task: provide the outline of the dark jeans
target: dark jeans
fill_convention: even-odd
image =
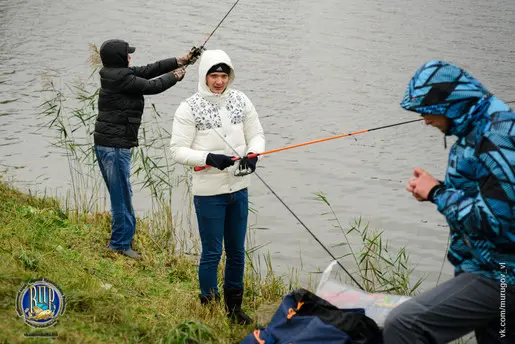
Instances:
[[[224,194],[209,196],[194,196],[194,202],[202,246],[202,250],[198,273],[201,292],[202,296],[218,295],[218,279],[217,272],[222,253],[222,239],[224,243],[226,256],[224,288],[243,289],[243,282],[245,251],[245,238],[247,226],[248,210],[248,192],[246,188],[229,194]]]
[[[132,191],[130,181],[130,176],[131,156],[130,149],[99,146],[97,144],[95,151],[101,172],[108,189],[110,196],[112,219],[112,233],[109,247],[116,250],[126,250],[131,248],[131,242],[134,236],[136,228],[136,221],[134,211],[132,204]]]
[[[406,301],[393,309],[386,319],[384,327],[384,344],[393,344],[448,343],[474,331],[479,344],[494,343],[515,343],[515,286],[508,286],[501,281],[493,280],[469,273],[463,273],[445,282],[423,294]]]

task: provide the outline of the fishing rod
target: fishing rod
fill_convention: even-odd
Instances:
[[[344,271],[361,290],[366,291],[362,286],[349,272],[328,249],[317,237],[302,221],[290,208],[282,199],[281,197],[277,195],[273,189],[254,171],[254,173],[261,181],[270,191],[285,207],[296,219],[313,237],[321,246],[331,257]],[[225,143],[239,158],[241,160],[238,153],[227,141],[215,128],[214,130],[215,132]],[[242,175],[253,173],[250,171],[248,171],[244,174],[239,174]]]
[[[341,134],[329,137],[306,142],[292,145],[267,151],[261,153],[257,153],[249,154],[247,158],[253,158],[261,155],[265,155],[274,153],[299,147],[318,143],[341,138],[349,136],[353,136],[378,130],[402,125],[423,120],[423,118],[421,119],[413,120],[372,128],[349,133]],[[208,165],[203,166],[198,166],[194,167],[194,171],[197,172],[213,166]],[[236,161],[242,159],[239,157],[233,157],[232,160]]]
[[[229,14],[237,4],[240,0],[237,0],[233,5],[231,8],[226,14],[215,28],[207,38],[200,48],[201,49],[203,49],[204,46],[214,33],[222,23]]]
[[[241,0],[237,0],[230,9],[225,15],[215,28],[200,47],[193,47],[190,52],[193,52],[193,56],[200,56],[202,53],[206,44],[210,39],[215,32],[220,26],[225,19],[238,3]]]

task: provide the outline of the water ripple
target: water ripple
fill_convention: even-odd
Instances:
[[[465,7],[458,2],[414,0],[407,6],[405,1],[330,0],[322,2],[300,0],[280,1],[240,2],[205,46],[209,49],[222,48],[230,54],[236,67],[235,87],[245,91],[255,104],[266,132],[270,149],[336,134],[369,128],[414,118],[400,109],[399,103],[411,74],[426,60],[437,58],[452,60],[467,67],[501,98],[514,101],[512,57],[515,50],[515,1],[499,0],[495,6],[481,0],[470,0]],[[41,126],[38,107],[48,96],[42,89],[48,72],[53,70],[59,85],[90,76],[87,65],[88,43],[100,44],[106,39],[116,37],[126,39],[138,48],[131,61],[136,65],[184,53],[204,41],[232,5],[234,0],[171,3],[149,0],[144,7],[137,0],[127,0],[122,7],[114,0],[82,2],[77,0],[59,1],[0,0],[0,128],[1,164],[26,167],[17,171],[20,180],[38,180],[47,187],[66,188],[67,162],[50,144],[56,133]],[[417,203],[403,189],[415,165],[422,165],[438,176],[443,176],[447,155],[440,135],[420,124],[405,126],[299,148],[267,156],[261,163],[260,173],[325,242],[338,242],[343,238],[320,214],[326,210],[310,198],[311,193],[324,191],[345,225],[361,215],[374,226],[384,229],[386,237],[397,245],[406,243],[420,274],[429,273],[428,286],[437,279],[448,234],[444,219],[431,207]],[[274,263],[280,267],[298,264],[300,254],[308,268],[323,267],[328,261],[325,253],[257,180],[251,188],[251,197],[259,212],[258,223],[261,229],[256,239],[260,243],[268,243]],[[147,97],[164,115],[159,125],[170,131],[173,113],[183,98],[196,91],[198,66],[194,66],[179,85],[161,95]],[[139,210],[149,206],[145,197],[136,193],[135,203]],[[297,241],[285,248],[283,244],[293,238]],[[451,276],[448,264],[443,275]]]

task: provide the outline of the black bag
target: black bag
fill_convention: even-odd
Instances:
[[[244,338],[239,344],[273,344],[292,343],[299,344],[304,343],[377,344],[383,344],[382,333],[375,321],[365,315],[364,309],[360,308],[354,309],[340,309],[307,290],[301,288],[286,295],[267,327],[258,329]]]

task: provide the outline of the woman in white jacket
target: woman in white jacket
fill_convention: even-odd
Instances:
[[[202,247],[202,252],[199,267],[200,300],[203,305],[213,300],[219,301],[217,269],[222,253],[222,240],[225,246],[226,260],[224,287],[224,299],[229,318],[239,323],[246,324],[253,322],[241,309],[244,288],[243,283],[245,251],[245,241],[248,212],[248,187],[250,183],[250,175],[239,176],[234,174],[238,169],[247,168],[253,173],[258,158],[246,158],[249,153],[259,153],[265,151],[265,137],[256,111],[252,103],[244,93],[230,88],[235,76],[233,65],[228,55],[223,50],[208,50],[202,54],[199,65],[198,92],[181,103],[175,114],[170,145],[173,160],[190,167],[207,165],[215,167],[193,172],[192,183],[194,201]],[[244,158],[236,163],[232,158],[237,155]]]

